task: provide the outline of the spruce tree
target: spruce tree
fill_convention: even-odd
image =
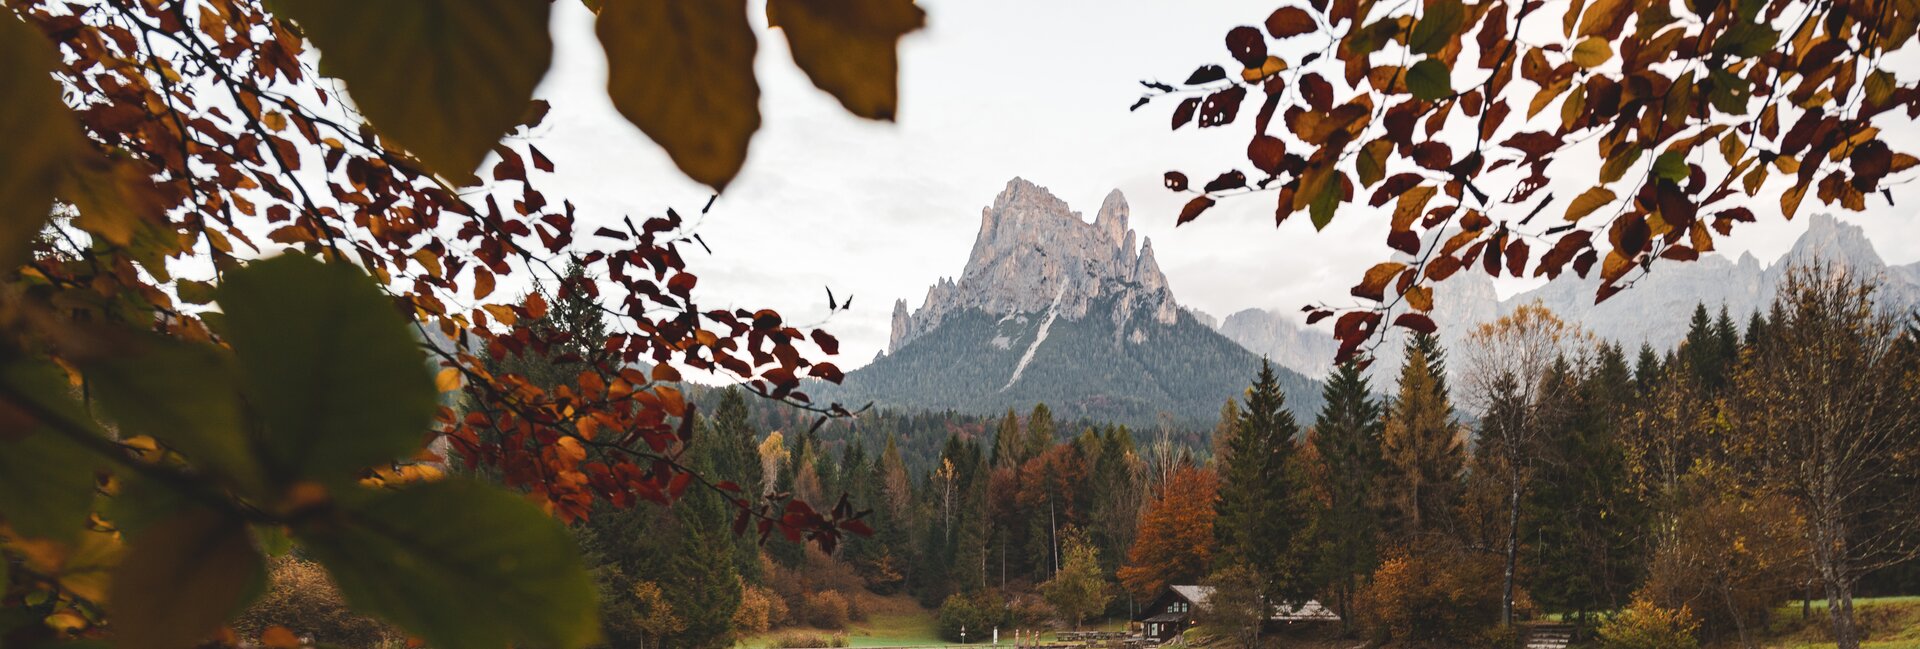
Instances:
[[[1009,407],[995,432],[991,457],[991,464],[996,467],[1008,466],[1017,467],[1030,457],[1027,450],[1027,440],[1022,434],[1019,420],[1014,410]]]
[[[1050,409],[1043,403],[1037,403],[1031,412],[1027,422],[1025,452],[1025,458],[1036,457],[1044,452],[1054,444],[1056,433],[1056,423]]]
[[[1310,502],[1296,458],[1295,438],[1299,428],[1284,403],[1284,397],[1270,363],[1263,361],[1259,374],[1246,395],[1246,410],[1227,442],[1227,457],[1221,466],[1221,486],[1216,503],[1216,533],[1225,563],[1245,565],[1259,575],[1265,594],[1274,601],[1302,601],[1312,590],[1305,555],[1312,541]]]
[[[1661,359],[1650,343],[1643,342],[1636,361],[1634,371],[1634,382],[1637,395],[1643,399],[1649,397],[1661,380],[1662,366]]]
[[[1383,426],[1382,407],[1373,399],[1368,379],[1354,363],[1343,363],[1334,369],[1323,390],[1324,404],[1316,419],[1311,437],[1325,471],[1323,488],[1329,500],[1320,513],[1315,561],[1324,591],[1333,594],[1331,602],[1346,626],[1351,617],[1353,597],[1363,576],[1371,573],[1379,560],[1376,544],[1379,528],[1375,493],[1383,463],[1381,452]]]

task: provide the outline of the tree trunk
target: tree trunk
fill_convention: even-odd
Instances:
[[[1825,584],[1836,649],[1860,649],[1860,639],[1856,621],[1850,582],[1840,575],[1830,575],[1825,580]]]
[[[1501,626],[1509,626],[1513,624],[1518,534],[1519,501],[1520,493],[1517,476],[1513,476],[1514,482],[1509,490],[1509,525],[1504,559],[1503,590],[1501,606]]]
[[[1736,606],[1731,596],[1731,589],[1724,585],[1720,590],[1729,613],[1735,625],[1740,646],[1747,649],[1752,649],[1755,645],[1750,637],[1742,612]]]

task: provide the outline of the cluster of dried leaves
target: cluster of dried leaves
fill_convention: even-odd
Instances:
[[[1303,210],[1322,229],[1349,203],[1392,208],[1386,245],[1401,256],[1372,267],[1351,293],[1362,301],[1350,308],[1307,306],[1310,323],[1336,314],[1342,359],[1360,352],[1390,315],[1395,326],[1431,331],[1432,283],[1475,267],[1489,275],[1556,277],[1570,267],[1583,278],[1598,268],[1600,301],[1628,285],[1657,258],[1692,261],[1740,223],[1757,220],[1750,203],[1775,176],[1788,180],[1779,200],[1781,214],[1790,220],[1810,192],[1822,203],[1860,211],[1920,163],[1881,135],[1881,124],[1920,116],[1920,87],[1890,70],[1887,59],[1916,39],[1920,5],[1910,0],[1686,0],[1573,0],[1550,9],[1544,0],[1381,2],[1377,0],[1313,0],[1309,6],[1281,6],[1260,27],[1235,27],[1225,37],[1240,74],[1215,64],[1198,68],[1181,87],[1152,81],[1135,109],[1159,97],[1179,98],[1171,126],[1216,127],[1232,123],[1250,97],[1260,102],[1246,155],[1252,171],[1230,170],[1197,187],[1180,171],[1165,174],[1170,190],[1196,193],[1177,218],[1184,225],[1227,196],[1270,191],[1277,194],[1276,224]],[[1584,189],[1557,208],[1553,193],[1539,195],[1555,179]]]
[[[55,417],[41,382],[8,369],[0,415],[37,439],[69,435],[100,460],[65,466],[84,479],[78,512],[90,510],[95,483],[117,494],[118,467],[194,493],[218,514],[180,526],[179,536],[233,546],[211,569],[149,556],[215,588],[191,615],[114,616],[116,626],[162,625],[159,643],[205,635],[236,580],[258,573],[255,535],[311,542],[354,603],[446,645],[521,641],[576,647],[594,637],[572,618],[530,619],[567,598],[454,628],[420,601],[373,601],[351,567],[382,559],[337,555],[363,529],[311,527],[315,515],[367,487],[415,495],[409,483],[440,478],[425,442],[441,436],[560,520],[582,519],[595,503],[671,502],[692,485],[724,491],[763,538],[774,533],[831,547],[842,533],[868,531],[846,503],[825,512],[779,494],[766,498],[696,474],[677,462],[694,426],[676,367],[719,373],[766,397],[831,416],[846,409],[815,403],[799,388],[806,377],[838,382],[837,341],[823,330],[802,331],[771,310],[700,308],[684,251],[699,242],[675,212],[584,232],[574,205],[537,187],[556,165],[525,139],[548,111],[531,93],[550,65],[549,0],[287,0],[270,4],[256,0],[6,0],[0,23],[0,140],[8,143],[0,183],[0,365],[59,368],[60,382],[89,397],[98,383],[136,371],[193,379],[178,385],[133,381],[128,403],[167,397],[166,389],[245,413],[231,421],[234,436],[267,439],[308,422],[270,417],[290,403],[249,395],[284,388],[311,402],[321,423],[328,408],[384,410],[347,399],[439,386],[438,414],[406,435],[407,453],[359,453],[352,482],[308,481],[267,474],[292,459],[196,442],[200,416],[115,424],[94,443],[91,417]],[[587,1],[608,54],[613,103],[695,179],[719,190],[740,171],[760,116],[747,2]],[[767,18],[785,33],[799,68],[857,116],[890,120],[896,109],[895,43],[925,19],[911,0],[773,0]],[[26,577],[61,613],[60,633],[103,627],[104,578],[122,552],[112,517],[94,516],[81,533],[43,523],[16,500],[0,502],[9,551],[20,557],[38,531],[58,540],[35,554],[46,571]],[[493,369],[509,356],[557,354],[564,336],[533,327],[553,301],[582,292],[597,299],[615,329],[602,356],[566,384],[547,388]],[[379,319],[301,291],[359,283],[296,265],[252,273],[253,259],[275,254],[311,257],[370,273],[384,310],[410,326],[440,373],[344,363],[363,354],[420,367],[419,350],[354,349],[353,335],[386,336]],[[264,317],[287,332],[272,342],[299,349],[297,333],[313,336],[314,350],[279,368],[319,374],[230,376],[235,352]],[[244,326],[224,298],[234,277],[309,300],[277,300]],[[342,507],[347,519],[404,520],[406,505],[463,502],[462,486],[445,499],[411,495]],[[0,465],[0,485],[32,479],[27,462]],[[516,585],[467,583],[439,605],[458,606],[458,596]],[[570,568],[544,578],[549,589],[577,586]],[[595,281],[569,281],[555,268],[575,262]],[[120,366],[113,358],[143,358],[152,365]],[[380,376],[345,372],[382,367]]]

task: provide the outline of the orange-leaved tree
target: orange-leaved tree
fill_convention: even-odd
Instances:
[[[1224,38],[1233,64],[1200,66],[1179,86],[1153,81],[1135,109],[1157,98],[1176,100],[1171,126],[1219,127],[1236,122],[1244,104],[1257,105],[1244,161],[1210,177],[1166,172],[1169,189],[1195,194],[1178,215],[1179,224],[1194,220],[1224,197],[1263,193],[1275,200],[1276,224],[1302,211],[1321,229],[1347,207],[1367,203],[1387,222],[1385,245],[1401,257],[1373,265],[1350,293],[1359,301],[1350,307],[1306,306],[1310,322],[1335,315],[1342,359],[1353,356],[1387,324],[1423,331],[1433,329],[1431,285],[1465,269],[1516,277],[1600,274],[1596,299],[1603,300],[1647,272],[1655,258],[1692,261],[1740,224],[1774,211],[1790,220],[1808,199],[1858,212],[1912,178],[1920,161],[1886,130],[1920,115],[1920,80],[1894,74],[1920,23],[1920,4],[1897,0],[1691,0],[1678,4],[1649,0],[1424,0],[1407,4],[1369,0],[1313,0],[1278,7],[1258,26],[1235,26]]]
[[[1159,487],[1158,492],[1148,504],[1139,524],[1139,530],[1126,562],[1117,572],[1118,579],[1129,592],[1142,600],[1151,598],[1168,585],[1197,583],[1208,574],[1213,554],[1215,510],[1213,504],[1217,497],[1218,477],[1211,469],[1182,463]]]
[[[109,637],[128,647],[187,647],[207,638],[260,591],[265,557],[294,548],[326,568],[348,603],[442,647],[585,646],[598,636],[592,585],[559,522],[581,519],[597,504],[671,503],[691,487],[721,491],[738,510],[737,527],[826,545],[866,527],[845,500],[832,510],[711,480],[680,464],[695,414],[678,386],[682,369],[712,372],[766,397],[833,416],[846,409],[812,402],[799,388],[804,377],[838,381],[833,336],[793,326],[772,310],[702,308],[684,251],[699,242],[674,211],[642,219],[586,214],[538,187],[557,167],[528,140],[548,108],[531,93],[550,65],[549,0],[103,0],[6,0],[0,18],[0,384],[0,644],[25,647],[72,637]],[[589,1],[609,63],[612,102],[696,180],[721,189],[740,171],[759,116],[754,33],[746,2]],[[912,0],[774,0],[767,9],[806,75],[859,116],[890,120],[895,102],[894,44],[924,19]],[[563,298],[585,295],[601,307],[613,329],[603,353],[555,387],[494,370],[504,358],[565,350],[564,334],[531,325]],[[520,493],[444,474],[432,440],[442,439]]]

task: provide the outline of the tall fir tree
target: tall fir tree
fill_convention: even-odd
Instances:
[[[1651,395],[1661,379],[1663,369],[1661,359],[1650,343],[1643,342],[1636,360],[1633,374],[1636,394],[1639,398],[1644,399]]]
[[[1054,417],[1049,407],[1044,403],[1037,403],[1027,419],[1026,429],[1025,458],[1036,457],[1054,444],[1057,432]]]
[[[1372,397],[1369,381],[1355,363],[1343,363],[1333,370],[1323,391],[1325,402],[1316,419],[1310,438],[1324,469],[1322,488],[1326,495],[1326,505],[1320,512],[1315,560],[1320,588],[1333,596],[1329,599],[1346,626],[1352,617],[1352,603],[1363,576],[1370,574],[1378,563],[1379,514],[1376,495],[1382,466],[1383,409]]]
[[[1382,524],[1389,542],[1403,546],[1420,546],[1445,528],[1457,501],[1464,464],[1463,442],[1443,376],[1429,361],[1429,352],[1416,342],[1409,342],[1400,372],[1396,396],[1388,404],[1382,443],[1383,467],[1380,494],[1384,506]]]
[[[1633,379],[1622,350],[1616,346],[1602,345],[1589,372],[1582,378],[1564,416],[1553,418],[1546,436],[1546,465],[1529,500],[1528,515],[1533,527],[1530,549],[1534,554],[1534,582],[1528,592],[1547,610],[1564,613],[1610,610],[1622,607],[1639,577],[1641,550],[1638,545],[1646,518],[1641,503],[1630,490],[1625,455],[1620,435],[1635,401]]]
[[[994,467],[1010,466],[1017,467],[1030,457],[1027,447],[1027,440],[1023,435],[1018,417],[1013,409],[1009,408],[1001,420],[995,432],[991,454],[991,462]]]
[[[1274,601],[1300,601],[1312,592],[1306,556],[1312,541],[1310,501],[1296,454],[1297,424],[1285,406],[1284,397],[1270,363],[1264,361],[1253,385],[1247,392],[1245,410],[1226,445],[1226,457],[1220,468],[1221,484],[1216,504],[1215,532],[1221,547],[1221,561],[1247,566],[1260,577],[1263,592]]]
[[[704,431],[713,448],[714,477],[736,483],[740,488],[740,495],[751,503],[757,503],[766,493],[763,468],[757,449],[758,435],[750,421],[750,409],[742,389],[731,387],[723,391],[711,417],[704,420]],[[742,574],[755,583],[761,580],[759,555],[760,548],[755,535],[742,534],[731,540],[735,550],[735,562]]]

